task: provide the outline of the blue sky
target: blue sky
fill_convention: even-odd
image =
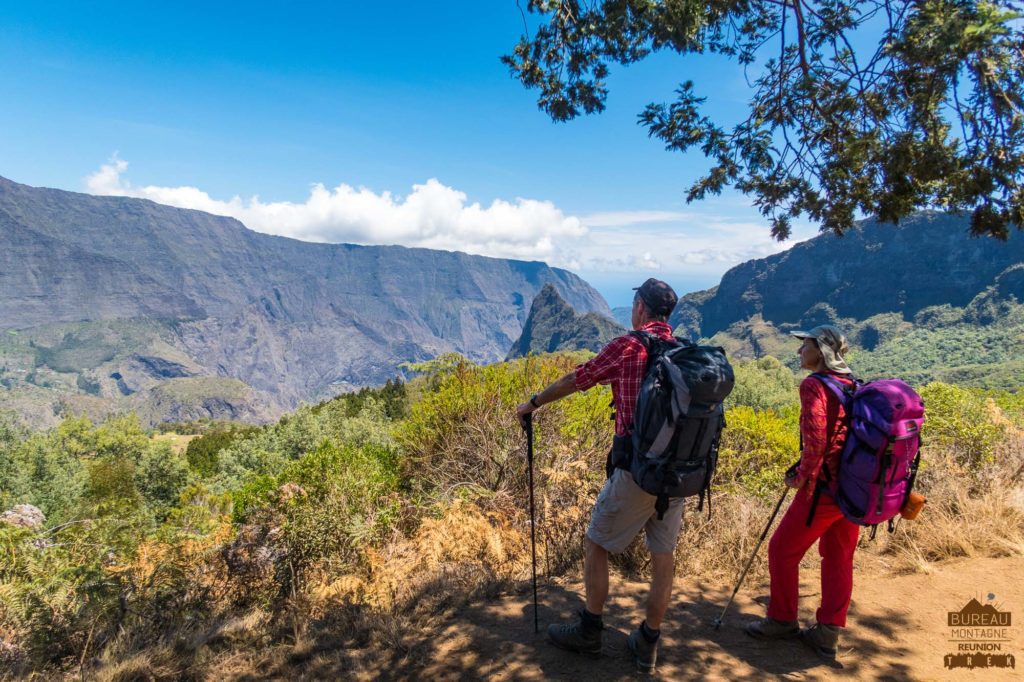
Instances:
[[[708,166],[700,154],[667,153],[635,121],[646,102],[667,100],[680,81],[691,78],[709,99],[710,113],[728,123],[743,109],[746,95],[742,71],[718,58],[659,55],[613,74],[607,112],[557,125],[536,108],[534,95],[512,80],[497,57],[510,50],[524,28],[515,0],[438,3],[162,3],[0,3],[0,93],[0,175],[30,185],[135,196],[237,216],[254,229],[312,240],[402,244],[542,260],[575,270],[598,288],[613,306],[629,303],[632,286],[651,274],[667,279],[680,293],[713,285],[730,265],[784,248],[771,241],[764,222],[743,196],[731,194],[700,204],[685,204],[685,187]],[[812,236],[813,228],[800,224],[797,237]]]

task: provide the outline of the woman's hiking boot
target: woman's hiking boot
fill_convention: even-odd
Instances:
[[[820,657],[829,661],[835,661],[837,654],[837,647],[840,630],[838,626],[817,623],[810,628],[800,630],[800,639],[813,651]]]
[[[766,640],[789,639],[799,637],[801,633],[798,621],[781,621],[768,617],[749,623],[744,630],[749,636],[759,639]]]
[[[656,665],[658,645],[660,638],[660,631],[655,634],[653,641],[644,633],[645,622],[628,636],[627,645],[634,658],[639,673],[649,674],[653,673]]]
[[[584,614],[582,608],[579,612],[579,619],[573,623],[550,624],[548,628],[548,638],[555,646],[596,658],[601,654],[603,625],[599,616],[595,617],[590,614]]]

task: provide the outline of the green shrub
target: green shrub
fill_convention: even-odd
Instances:
[[[325,440],[316,449],[289,465],[276,476],[258,476],[234,495],[234,517],[237,523],[256,524],[276,529],[267,540],[280,554],[272,585],[274,593],[265,595],[271,599],[286,597],[302,587],[313,572],[340,574],[353,571],[365,564],[366,552],[387,537],[397,518],[402,505],[396,493],[399,485],[397,455],[393,450],[373,445],[335,444]]]
[[[368,445],[389,449],[397,447],[392,436],[394,424],[388,415],[386,402],[368,394],[359,400],[359,411],[352,414],[346,401],[330,401],[315,407],[303,407],[274,426],[239,431],[231,436],[231,442],[216,452],[223,436],[212,437],[194,453],[194,462],[202,471],[209,470],[215,457],[216,472],[207,480],[211,490],[218,493],[228,492],[249,486],[254,477],[267,476],[275,479],[286,467],[317,449],[324,442],[361,446]]]
[[[138,417],[134,414],[108,418],[85,435],[89,440],[89,444],[98,456],[108,456],[120,459],[128,459],[137,462],[150,443],[150,438],[141,427]]]
[[[11,451],[11,457],[19,478],[24,482],[23,494],[15,501],[33,504],[40,508],[51,522],[59,522],[71,518],[77,513],[78,501],[85,487],[87,476],[84,457],[92,452],[89,433],[93,427],[87,419],[67,419],[49,432],[33,434]]]
[[[1024,428],[1024,391],[1019,390],[1014,393],[1007,391],[994,391],[990,394],[996,404],[1018,428]]]
[[[249,436],[259,431],[260,427],[232,425],[226,428],[214,430],[203,434],[191,440],[188,444],[185,454],[189,468],[200,476],[205,477],[213,475],[218,470],[218,456],[220,452],[236,441]]]
[[[464,360],[452,367],[447,365],[439,376],[430,378],[437,386],[412,407],[410,417],[399,426],[395,436],[407,452],[405,475],[420,487],[446,490],[465,485],[477,486],[489,491],[510,490],[518,495],[525,490],[524,433],[515,416],[515,408],[532,393],[551,383],[576,365],[580,357],[569,355],[550,355],[479,367]],[[594,439],[588,438],[582,443],[566,443],[564,434],[604,434],[604,450],[610,445],[612,426],[608,417],[610,396],[607,387],[598,387],[545,407],[535,421],[535,435],[538,452],[564,447],[590,448]],[[573,416],[583,419],[574,426]]]
[[[394,423],[388,410],[395,410],[394,404],[390,408],[387,400],[368,395],[359,401],[359,409],[353,413],[350,405],[346,405],[342,409],[321,413],[328,434],[332,441],[360,447],[368,445],[386,449],[393,449],[397,447],[393,435]]]
[[[308,494],[293,501],[286,510],[282,541],[287,551],[294,577],[301,580],[313,570],[318,569],[335,575],[352,572],[365,565],[367,551],[380,546],[383,540],[388,537],[399,516],[401,504],[397,497],[385,494],[385,488],[380,488],[372,493],[364,493],[340,485],[326,488],[319,494]]]
[[[361,412],[368,401],[375,401],[381,404],[384,417],[388,420],[392,421],[404,418],[408,413],[408,395],[405,384],[399,379],[389,380],[383,386],[377,388],[365,387],[356,392],[339,395],[312,408],[313,414],[318,414],[325,409],[331,408],[337,411],[340,407],[343,417],[355,417]]]
[[[726,402],[727,407],[745,406],[757,410],[773,410],[779,413],[785,408],[799,403],[799,398],[796,378],[793,371],[771,356],[765,356],[756,360],[733,363],[736,382],[733,390]]]
[[[922,387],[920,393],[925,403],[926,413],[925,425],[922,431],[922,442],[925,448],[936,446],[950,449],[959,462],[970,470],[975,470],[981,463],[991,462],[997,445],[1005,435],[1005,426],[994,419],[995,401],[984,391],[934,382]]]
[[[5,510],[14,504],[29,498],[30,488],[27,472],[19,463],[17,455],[23,441],[28,438],[27,432],[18,426],[15,418],[11,415],[0,412],[0,508]]]
[[[251,477],[265,475],[276,476],[288,463],[296,460],[315,449],[323,441],[330,438],[330,430],[326,421],[314,415],[309,407],[304,407],[292,414],[290,418],[283,418],[276,426],[263,428],[244,437],[233,439],[231,443],[217,454],[217,472],[210,480],[211,489],[217,492],[226,492],[246,485]]]
[[[187,460],[182,455],[175,453],[167,442],[151,444],[136,467],[134,474],[136,488],[141,494],[146,503],[156,514],[158,519],[162,520],[177,502],[189,479],[189,468]]]
[[[759,411],[746,406],[740,406],[728,410],[726,414],[727,427],[723,432],[719,455],[719,465],[716,484],[735,491],[743,491],[762,497],[773,496],[781,489],[784,473],[789,466],[799,459],[799,407],[792,406],[784,410],[782,415],[772,411]]]
[[[136,486],[135,465],[131,460],[105,456],[87,462],[87,482],[83,497],[82,513],[87,515],[96,514],[102,515],[122,513],[139,509],[144,502]]]
[[[232,519],[234,523],[242,523],[246,521],[252,512],[268,504],[277,488],[277,480],[275,476],[263,474],[251,476],[245,484],[229,493],[232,499]]]

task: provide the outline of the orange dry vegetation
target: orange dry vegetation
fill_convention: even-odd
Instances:
[[[358,603],[374,609],[386,610],[414,605],[422,611],[424,604],[437,599],[443,600],[459,594],[469,595],[481,588],[522,579],[529,574],[529,529],[513,526],[514,515],[501,507],[510,503],[508,499],[492,498],[486,508],[461,500],[455,500],[435,517],[424,520],[412,537],[400,538],[380,549],[366,551],[369,567],[366,576],[345,575],[315,589],[312,596],[325,602]]]

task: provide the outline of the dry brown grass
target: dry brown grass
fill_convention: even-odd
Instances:
[[[425,519],[411,538],[398,538],[379,550],[368,550],[369,570],[366,576],[346,575],[316,589],[314,593],[319,599],[346,604],[358,603],[380,610],[403,608],[415,599],[418,609],[426,602],[434,601],[436,606],[458,595],[470,594],[493,584],[505,584],[525,576],[529,563],[529,529],[522,526],[520,516],[509,497],[499,495],[475,502],[457,500],[441,509],[435,517]]]
[[[98,682],[130,682],[181,679],[181,669],[175,653],[170,647],[164,645],[155,647],[119,660],[108,654],[105,658],[110,660],[96,669],[91,676]]]
[[[695,507],[687,519],[676,550],[677,575],[693,576],[702,580],[727,582],[736,578],[751,555],[774,507],[774,501],[768,502],[752,497],[724,494],[716,496],[711,517],[697,513]],[[759,551],[759,558],[752,563],[747,580],[755,581],[767,576],[766,541]],[[773,522],[773,527],[777,525],[786,510],[784,505]]]
[[[1016,556],[1024,555],[1024,484],[1021,480],[1021,468],[1024,464],[1024,437],[1019,433],[1014,433],[997,448],[995,460],[976,472],[968,471],[947,452],[928,452],[928,465],[921,473],[919,491],[926,496],[928,503],[915,522],[901,522],[894,534],[879,532],[880,543],[876,551],[892,560],[892,568],[902,573],[931,570],[936,562],[959,558]]]
[[[155,442],[167,442],[176,454],[180,454],[186,451],[189,443],[191,441],[198,437],[198,434],[179,434],[170,432],[168,433],[158,433],[151,436],[151,440]]]

